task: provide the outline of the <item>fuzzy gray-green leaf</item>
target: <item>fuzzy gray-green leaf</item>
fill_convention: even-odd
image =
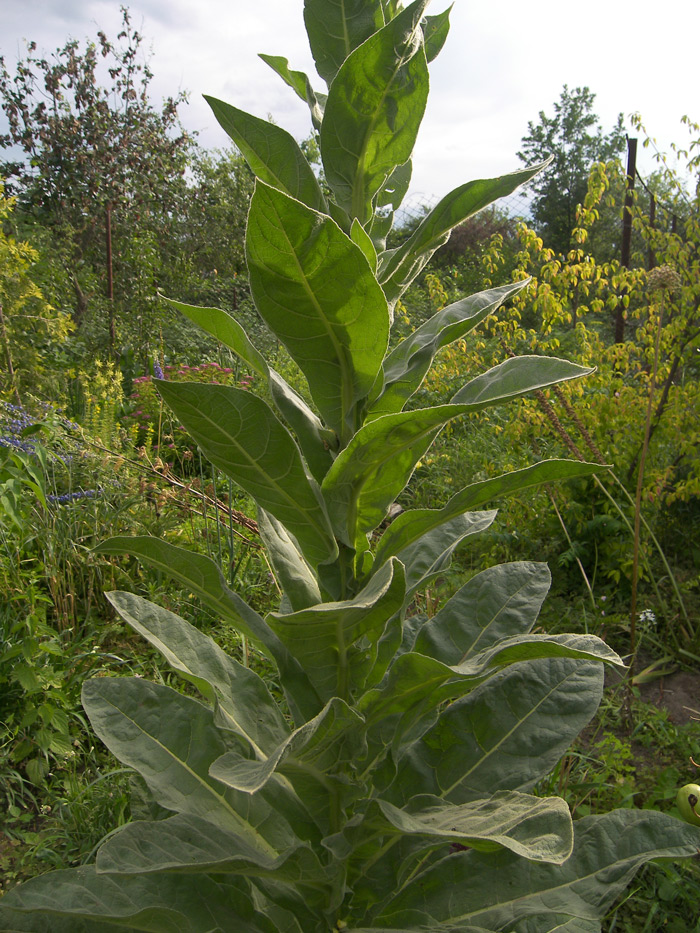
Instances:
[[[237,594],[228,587],[219,567],[208,557],[151,536],[116,536],[95,547],[96,552],[108,554],[131,554],[185,585],[211,609],[225,619],[229,620],[238,631],[266,650],[276,663],[280,671],[285,692],[295,718],[304,720],[316,714],[321,704],[304,671],[275,634],[258,614]]]
[[[234,352],[244,363],[265,380],[277,408],[293,430],[312,474],[320,482],[332,462],[329,444],[323,436],[324,429],[320,420],[299,395],[275,370],[269,368],[267,362],[251,342],[242,326],[232,316],[222,309],[193,306],[165,298],[168,302]]]
[[[261,678],[253,671],[231,658],[210,638],[175,614],[134,594],[116,591],[106,595],[124,621],[158,649],[170,665],[187,679],[191,681],[210,702],[216,701],[226,727],[236,732],[247,740],[258,755],[271,753],[289,734],[289,729],[280,711]]]
[[[385,25],[382,0],[304,0],[304,19],[310,46],[319,75],[330,85],[339,69],[351,52]]]
[[[189,814],[177,814],[165,820],[150,822],[137,821],[129,824],[108,840],[99,850],[97,861],[97,872],[114,874],[189,873],[201,872],[234,873],[238,875],[259,876],[272,875],[282,880],[301,882],[307,878],[317,882],[324,874],[317,858],[307,846],[297,843],[274,857],[252,846],[247,838],[203,819]]]
[[[360,756],[364,745],[364,737],[362,732],[363,720],[346,702],[333,696],[318,715],[289,735],[265,761],[257,761],[247,758],[235,751],[229,751],[211,764],[210,775],[230,787],[251,794],[261,789],[270,779],[276,770],[283,768],[288,759],[310,766],[325,779],[336,771],[339,763]],[[323,796],[319,795],[319,807],[323,806]]]
[[[585,817],[575,823],[574,853],[561,867],[523,861],[511,853],[482,854],[473,852],[461,853],[442,860],[418,876],[383,910],[377,924],[400,927],[403,915],[418,910],[434,918],[436,923],[483,924],[499,929],[542,933],[553,930],[551,919],[553,914],[581,920],[584,925],[574,929],[584,929],[588,922],[601,923],[603,916],[643,863],[654,858],[680,858],[694,855],[700,846],[700,829],[683,823],[666,814],[652,811],[618,810],[602,815]]]
[[[287,615],[272,613],[267,618],[268,623],[287,647],[291,654],[299,660],[320,696],[326,701],[335,696],[346,698],[363,686],[376,656],[376,644],[390,619],[402,608],[405,592],[405,581],[402,564],[392,561],[382,569],[356,597],[345,601],[324,603],[318,606]]]
[[[303,371],[314,401],[327,425],[346,441],[354,430],[356,405],[369,394],[381,366],[388,342],[389,316],[385,298],[370,269],[362,250],[328,217],[311,210],[283,193],[258,182],[251,204],[248,225],[247,251],[251,287],[256,305],[261,315]]]
[[[273,123],[256,117],[219,100],[204,95],[219,123],[238,147],[256,176],[268,184],[284,192],[316,210],[326,210],[325,199],[314,173],[296,141],[287,131]]]
[[[255,909],[245,879],[231,879],[219,884],[206,876],[169,875],[114,877],[97,873],[94,866],[90,865],[36,877],[16,887],[0,901],[0,928],[3,932],[26,931],[33,933],[102,933],[106,930],[117,929],[147,933],[207,933],[229,927],[234,922],[237,933],[277,933],[277,928]]]
[[[441,843],[458,843],[477,850],[493,850],[497,847],[504,847],[532,861],[560,864],[570,856],[573,845],[573,828],[568,806],[560,797],[535,797],[512,791],[500,791],[492,796],[460,805],[452,805],[431,796],[415,796],[402,810],[380,799],[373,803],[390,827],[406,835],[424,836],[429,846]]]
[[[410,478],[416,464],[430,446],[440,429],[452,419],[568,379],[576,378],[591,372],[590,368],[582,367],[564,360],[545,357],[521,357],[504,362],[472,380],[455,394],[450,404],[386,415],[364,424],[336,459],[322,484],[323,493],[336,534],[349,545],[361,550],[360,537],[375,528],[383,519],[389,506],[398,496]]]
[[[158,385],[160,393],[211,462],[233,479],[253,497],[259,505],[271,513],[295,536],[307,559],[314,565],[332,559],[337,552],[331,529],[323,508],[307,477],[299,451],[291,435],[265,402],[247,391],[227,386],[190,384],[161,381]]]
[[[551,582],[551,575],[545,563],[516,562],[494,566],[475,575],[448,600],[436,615],[423,626],[415,642],[415,651],[428,655],[450,665],[458,664],[478,651],[496,644],[503,638],[519,634],[526,634],[532,629]]]
[[[379,567],[392,555],[396,555],[434,529],[458,515],[505,495],[511,495],[524,489],[544,483],[591,475],[604,469],[601,465],[569,460],[546,460],[523,469],[505,474],[467,486],[450,499],[442,509],[418,509],[403,513],[391,524],[380,540],[375,557],[375,567]]]
[[[233,351],[244,363],[265,380],[269,380],[269,368],[264,358],[251,342],[244,329],[228,312],[218,308],[195,306],[161,296],[166,301],[192,321]]]
[[[578,365],[569,361],[552,357],[532,356],[522,356],[508,359],[471,380],[451,398],[451,404],[468,404],[475,408],[492,404],[503,399],[510,399],[526,393],[544,389],[554,384],[589,375],[594,372],[594,368]]]
[[[454,551],[464,539],[488,529],[496,518],[497,512],[493,510],[477,512],[466,512],[425,534],[414,544],[402,550],[398,556],[406,568],[407,600],[416,592],[428,584],[435,576],[448,568]]]
[[[373,215],[372,200],[398,165],[402,165],[410,158],[426,105],[428,90],[428,74],[420,22],[427,0],[416,0],[351,54],[341,66],[330,88],[321,131],[321,151],[326,178],[340,207],[364,226]]]
[[[246,797],[245,808],[233,792],[209,777],[209,766],[232,746],[225,741],[227,734],[214,725],[214,712],[200,703],[169,688],[136,678],[94,678],[83,685],[83,703],[96,733],[114,754],[141,774],[157,801],[167,809],[199,816],[244,835],[255,848],[273,857],[278,853],[274,845],[286,846],[292,834],[285,821],[262,800],[257,800],[254,807]]]
[[[289,600],[293,610],[305,609],[322,601],[318,581],[303,557],[294,541],[279,522],[263,509],[258,509],[258,524],[260,533],[268,552],[269,558],[284,592]]]
[[[396,249],[385,253],[381,263],[379,279],[390,303],[394,303],[418,274],[438,247],[446,242],[450,232],[453,228],[498,199],[508,195],[540,172],[547,162],[497,178],[476,180],[462,185],[445,196],[421,222],[409,239]]]
[[[527,791],[555,765],[570,743],[593,716],[602,696],[603,670],[601,663],[563,658],[545,658],[514,665],[496,674],[472,692],[443,711],[436,723],[409,749],[402,759],[388,798],[400,804],[416,793],[428,793],[458,803],[487,796],[500,789]]]
[[[313,124],[316,131],[320,131],[324,108],[327,96],[313,90],[310,80],[304,72],[290,69],[288,60],[281,56],[275,56],[260,53],[259,57],[275,71],[289,87],[291,87],[302,101],[306,102],[309,107]]]
[[[463,337],[500,306],[503,302],[523,288],[528,282],[521,282],[487,290],[460,300],[439,311],[396,346],[383,362],[384,385],[380,395],[372,404],[369,411],[369,418],[400,411],[420,386],[438,351],[453,342]]]

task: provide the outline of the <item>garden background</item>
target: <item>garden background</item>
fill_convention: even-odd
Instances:
[[[130,674],[177,686],[155,653],[128,632],[103,596],[105,589],[129,588],[185,616],[260,673],[267,661],[188,593],[136,562],[95,551],[99,542],[116,535],[151,533],[214,557],[228,580],[262,613],[277,595],[275,575],[260,543],[252,500],[208,463],[159,398],[151,377],[252,387],[256,378],[233,354],[184,319],[162,295],[193,305],[222,307],[235,316],[293,387],[305,392],[299,371],[253,310],[242,243],[254,178],[238,150],[203,151],[180,123],[181,97],[154,103],[140,37],[124,11],[123,30],[114,41],[101,32],[87,47],[71,40],[49,61],[32,48],[18,67],[2,62],[0,96],[10,126],[3,145],[0,251],[0,524],[2,591],[0,610],[0,868],[3,890],[42,871],[89,861],[103,835],[139,812],[128,777],[96,739],[79,703],[81,682],[95,673]],[[528,166],[551,152],[554,160],[527,191],[459,226],[397,306],[396,342],[463,293],[531,278],[496,321],[488,318],[474,335],[447,348],[415,399],[416,407],[448,400],[465,378],[520,353],[561,356],[596,369],[596,374],[447,427],[420,462],[404,495],[407,504],[435,507],[464,485],[559,455],[610,464],[608,472],[500,502],[499,520],[458,554],[419,608],[429,614],[444,590],[501,560],[547,560],[554,584],[539,621],[541,631],[597,633],[629,661],[630,674],[610,684],[597,719],[539,790],[563,794],[576,817],[623,806],[673,810],[677,788],[697,778],[691,759],[700,760],[700,604],[698,340],[700,329],[699,126],[686,120],[672,162],[660,156],[654,173],[638,176],[620,123],[604,132],[595,115],[595,95],[586,88],[564,88],[549,117],[543,113],[527,128],[520,157]],[[694,930],[700,883],[696,863],[648,867],[607,920],[608,930]],[[413,203],[391,233],[395,246],[410,236],[429,206]],[[324,183],[314,135],[301,142]],[[639,145],[650,144],[645,127],[637,120]],[[109,84],[100,79],[102,60],[109,64]]]

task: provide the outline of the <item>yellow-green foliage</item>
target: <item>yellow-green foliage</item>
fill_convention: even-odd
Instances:
[[[681,378],[692,359],[700,328],[700,222],[697,211],[686,222],[681,236],[649,230],[640,211],[636,211],[636,228],[653,244],[657,261],[669,264],[680,273],[682,284],[677,293],[648,293],[645,268],[626,269],[616,260],[600,263],[585,251],[590,229],[597,222],[599,205],[608,196],[612,166],[597,165],[592,172],[587,200],[580,208],[573,236],[577,246],[564,256],[547,249],[536,233],[524,224],[519,225],[514,281],[530,277],[530,285],[511,302],[510,313],[487,321],[473,340],[446,348],[426,385],[431,391],[446,395],[465,371],[497,364],[512,354],[560,355],[597,369],[588,379],[573,381],[560,388],[602,455],[632,490],[642,442],[660,307],[664,301],[660,361],[655,383],[652,440],[645,474],[644,501],[687,499],[700,493],[700,467],[696,453],[700,435],[700,393],[697,378]],[[517,416],[499,425],[497,413],[490,416],[493,428],[503,432],[505,450],[522,449],[524,444],[548,455],[565,453],[564,445],[540,399],[521,399]],[[503,283],[506,259],[501,236],[495,235],[480,259],[487,285]],[[555,392],[545,394],[586,459],[596,458]],[[425,279],[436,311],[449,301],[438,276],[433,274]],[[625,321],[625,341],[614,343],[614,318],[621,307]],[[488,458],[476,467],[490,473],[499,472],[507,465]]]
[[[5,231],[14,206],[14,199],[6,198],[0,181],[0,344],[3,359],[0,376],[0,396],[7,398],[14,395],[20,398],[24,392],[41,386],[44,392],[50,391],[56,380],[50,366],[55,359],[55,347],[66,339],[74,326],[70,316],[52,307],[45,299],[31,277],[31,270],[39,255],[28,243],[19,242]]]
[[[123,377],[116,363],[97,360],[90,371],[82,371],[77,375],[85,401],[85,414],[83,422],[87,433],[107,447],[113,446],[118,433],[118,420],[122,410],[124,397],[122,385]]]

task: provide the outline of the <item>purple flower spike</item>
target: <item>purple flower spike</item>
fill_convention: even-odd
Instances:
[[[153,367],[153,374],[155,378],[161,380],[165,378],[163,370],[158,360],[154,360]]]

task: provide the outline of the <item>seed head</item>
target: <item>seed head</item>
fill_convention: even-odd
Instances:
[[[670,291],[674,291],[681,287],[681,279],[677,272],[669,265],[662,265],[653,269],[649,272],[647,284],[648,292],[653,292],[667,289]]]

